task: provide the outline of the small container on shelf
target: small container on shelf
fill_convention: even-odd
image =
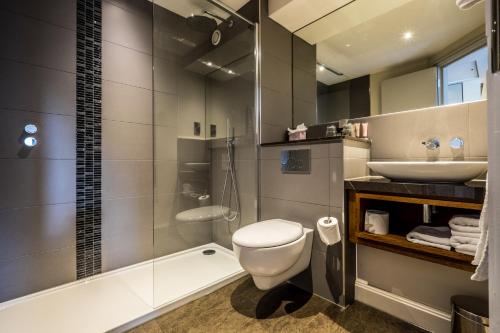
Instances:
[[[302,123],[295,128],[297,129],[292,129],[288,128],[289,141],[293,141],[304,140],[306,139],[306,133],[308,128],[306,127],[304,123]]]

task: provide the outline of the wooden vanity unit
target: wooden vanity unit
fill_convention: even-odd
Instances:
[[[348,208],[347,220],[349,224],[349,241],[356,243],[452,267],[469,271],[474,271],[475,267],[471,263],[474,257],[453,251],[413,243],[406,240],[406,234],[418,225],[423,224],[423,208],[425,204],[433,206],[432,225],[447,225],[451,217],[458,214],[480,214],[484,197],[484,190],[485,182],[479,181],[463,184],[432,184],[392,182],[384,178],[376,177],[365,177],[345,181],[345,185]],[[389,212],[389,235],[378,235],[370,233],[364,231],[364,217],[367,209],[375,209]]]

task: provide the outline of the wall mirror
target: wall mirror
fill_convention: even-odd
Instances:
[[[293,38],[293,125],[304,123],[308,125],[332,122],[343,119],[377,115],[448,104],[468,102],[485,99],[487,94],[485,77],[488,64],[485,33],[484,2],[466,10],[460,10],[453,0],[355,0],[295,32]]]

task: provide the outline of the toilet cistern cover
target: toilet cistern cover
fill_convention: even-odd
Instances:
[[[287,244],[295,241],[303,236],[303,228],[300,223],[279,219],[273,219],[255,223],[244,227],[235,232],[232,238],[233,242],[238,245],[243,247],[258,248],[274,247]]]

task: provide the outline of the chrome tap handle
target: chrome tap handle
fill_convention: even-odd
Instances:
[[[435,150],[439,148],[440,146],[440,142],[438,138],[430,138],[430,139],[423,141],[422,140],[422,145],[423,145],[429,150]]]

